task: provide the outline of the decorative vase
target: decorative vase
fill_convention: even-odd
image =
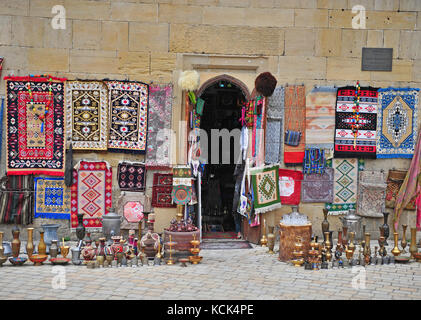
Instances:
[[[370,238],[370,233],[365,233],[365,245],[363,253],[365,261],[365,262],[367,265],[370,264],[371,258]]]
[[[58,237],[57,233],[58,229],[60,226],[60,224],[44,224],[46,225],[41,225],[44,231],[44,241],[46,245],[47,249],[47,253],[48,253],[53,239],[58,241]]]
[[[28,257],[32,256],[34,249],[33,238],[33,234],[34,228],[27,228],[28,236],[28,238],[26,246],[26,250]]]
[[[268,252],[269,254],[273,254],[276,253],[272,250],[274,250],[275,241],[274,228],[273,226],[269,226],[268,228],[269,232],[267,236],[268,242],[268,246],[269,250]]]
[[[105,249],[106,245],[105,247],[106,238],[99,238],[99,243],[96,249],[96,254],[97,258],[99,256],[104,256],[104,258],[106,254],[105,253]]]
[[[75,265],[80,265],[82,261],[81,262],[80,255],[80,249],[77,247],[73,247],[72,249],[71,247],[72,259],[72,263]]]
[[[327,219],[328,211],[327,209],[323,209],[324,220],[323,220],[321,224],[322,228],[322,229],[323,235],[324,233],[329,231],[329,223]]]
[[[407,225],[402,225],[403,233],[401,243],[402,250],[401,253],[406,253],[406,250],[405,249],[407,245],[406,235]]]
[[[352,252],[354,252],[356,247],[355,248],[354,239],[355,234],[354,232],[350,232],[349,235],[349,244],[348,246],[351,251],[352,249]]]
[[[394,232],[394,247],[391,252],[395,257],[399,255],[400,253],[400,251],[398,247],[398,233],[396,232]]]
[[[344,226],[342,228],[342,240],[343,238],[342,245],[344,249],[348,244],[348,227]]]
[[[20,250],[21,242],[19,238],[20,233],[19,229],[15,229],[12,231],[13,237],[13,239],[11,243],[12,249],[12,255],[15,259],[16,258],[19,256]]]
[[[116,259],[117,261],[117,253],[122,253],[123,251],[123,246],[120,242],[121,238],[118,236],[113,236],[112,239],[115,242],[111,245],[111,249],[113,253],[115,261]]]
[[[58,240],[52,240],[51,243],[50,250],[49,248],[49,253],[51,258],[56,258],[58,255]]]
[[[78,220],[78,226],[76,228],[76,235],[79,241],[79,242],[83,240],[85,236],[85,231],[86,229],[84,225],[83,224],[83,214],[79,213],[77,216]]]
[[[92,246],[92,243],[89,241],[88,241],[85,246],[82,250],[81,252],[82,256],[85,261],[90,261],[94,259],[95,255],[95,250]]]
[[[332,255],[331,251],[332,247],[331,237],[332,233],[332,231],[324,232],[325,238],[326,257],[328,261],[331,261]]]
[[[390,234],[390,229],[388,224],[387,223],[389,212],[383,212],[384,222],[384,224],[380,227],[383,231],[383,235],[385,239],[385,246],[387,246],[388,245],[387,240]]]
[[[411,257],[414,258],[414,253],[417,253],[418,250],[416,242],[416,236],[417,228],[412,228],[410,229],[411,233],[411,240],[409,250],[411,254]],[[1,240],[0,243],[1,245]]]
[[[44,231],[40,231],[40,240],[38,246],[38,254],[41,255],[46,255],[46,245],[44,239]]]

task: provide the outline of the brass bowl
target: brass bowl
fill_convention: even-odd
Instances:
[[[199,246],[200,245],[200,241],[196,240],[193,240],[189,242],[194,246]]]
[[[60,246],[61,254],[63,258],[66,258],[69,253],[70,247],[68,246]]]
[[[204,258],[201,256],[189,256],[189,259],[192,264],[197,264]]]
[[[290,261],[294,264],[295,267],[299,267],[303,265],[304,263],[304,259],[295,259]]]
[[[66,265],[70,260],[71,259],[65,258],[51,258],[50,261],[53,265]]]
[[[200,249],[198,248],[190,248],[190,252],[195,255],[197,255],[200,251]]]
[[[37,255],[32,255],[28,258],[34,263],[35,266],[41,266],[46,259],[47,261],[48,255],[44,255],[36,254]]]

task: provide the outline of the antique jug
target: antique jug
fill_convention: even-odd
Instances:
[[[79,213],[77,216],[78,220],[78,226],[76,228],[76,234],[79,241],[79,243],[84,239],[85,235],[85,230],[86,230],[84,225],[83,224],[83,214]]]
[[[390,229],[388,224],[387,223],[389,212],[383,212],[384,224],[380,227],[382,231],[382,236],[384,236],[385,240],[385,246],[387,246],[388,245],[387,240],[389,236],[390,232]]]
[[[26,246],[26,250],[28,257],[32,256],[34,250],[33,237],[33,232],[34,228],[27,228],[28,236],[27,244]]]
[[[47,254],[49,251],[49,247],[51,246],[52,240],[58,240],[58,238],[57,231],[60,226],[60,224],[43,224],[45,225],[41,225],[45,233],[44,234],[44,241],[47,247]]]
[[[19,256],[20,250],[21,242],[19,238],[20,232],[17,228],[12,231],[13,239],[11,244],[12,248],[12,255],[15,259],[16,258]]]
[[[81,252],[79,248],[77,247],[73,247],[72,249],[71,247],[72,259],[72,263],[75,265],[80,265],[82,262],[80,258],[80,254]]]
[[[104,258],[106,254],[105,251],[105,244],[106,238],[99,238],[99,243],[96,249],[96,253],[97,257],[100,256],[104,256]]]
[[[347,231],[350,232],[354,232],[355,236],[355,240],[358,240],[362,238],[361,231],[361,223],[362,217],[356,215],[354,209],[350,209],[345,217],[339,217],[344,227],[347,227]]]
[[[328,211],[327,209],[323,209],[324,220],[322,222],[322,232],[324,235],[324,232],[328,232],[329,230],[329,223],[327,219]]]
[[[119,236],[113,236],[112,239],[115,242],[111,245],[111,249],[113,253],[115,260],[117,259],[117,253],[123,253],[124,247],[123,249],[123,245],[120,243],[121,237]]]
[[[44,231],[40,231],[40,240],[38,246],[38,254],[42,255],[46,255],[46,245],[44,239]]]
[[[93,260],[95,256],[95,250],[92,245],[92,242],[88,241],[85,246],[82,250],[81,253],[84,260],[89,261]]]
[[[113,231],[115,235],[119,235],[120,233],[120,228],[122,220],[122,216],[118,215],[115,211],[114,209],[111,209],[109,213],[105,215],[103,215],[101,219],[102,221],[102,225],[103,233],[106,237],[108,241],[111,237],[111,232]]]
[[[49,253],[51,258],[56,258],[58,254],[58,240],[52,240],[51,243],[51,245],[49,249]]]

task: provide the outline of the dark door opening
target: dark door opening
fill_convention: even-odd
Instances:
[[[241,130],[241,124],[239,120],[241,117],[241,108],[246,99],[240,88],[231,82],[222,80],[206,88],[200,97],[205,101],[205,106],[201,120],[201,129],[206,131],[208,138],[208,163],[205,167],[204,174],[202,178],[202,230],[205,238],[210,238],[217,237],[218,232],[223,232],[226,236],[231,234],[233,238],[236,236],[235,223],[232,210],[235,185],[235,177],[233,176],[235,164],[238,159],[234,159],[234,137],[230,138],[230,160],[229,164],[222,164],[223,147],[222,138],[219,138],[219,160],[217,164],[212,163],[212,145],[212,139],[211,130],[216,129],[220,130],[225,129],[229,131],[236,129]]]

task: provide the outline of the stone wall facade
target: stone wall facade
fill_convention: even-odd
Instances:
[[[261,71],[269,71],[275,75],[280,85],[304,83],[308,91],[315,85],[351,85],[360,80],[362,86],[370,85],[375,87],[402,86],[421,87],[421,1],[416,0],[37,0],[0,0],[0,56],[4,56],[3,75],[50,74],[71,79],[127,79],[148,82],[174,84],[173,127],[178,134],[178,123],[183,117],[183,98],[177,82],[180,72],[187,69],[197,69],[201,75],[201,83],[221,74],[228,74],[245,83],[251,92],[254,86],[254,79]],[[361,72],[361,47],[393,47],[393,72]],[[74,159],[105,159],[115,168],[120,160],[143,160],[143,156],[109,153],[77,153]],[[398,159],[394,160],[367,160],[367,169],[408,169],[411,160]],[[323,205],[302,204],[299,209],[313,220],[313,231],[320,235]],[[52,28],[52,7],[59,4],[65,8],[66,26],[65,30]],[[352,20],[355,15],[352,11],[354,5],[363,5],[366,10],[366,29],[352,29]],[[175,210],[156,209],[157,230],[161,232],[175,214]],[[281,210],[266,214],[267,223],[274,225],[290,207],[284,206]],[[415,212],[405,212],[400,222],[415,226]],[[379,219],[366,220],[367,230],[376,234]],[[178,144],[175,155],[181,164],[185,159],[184,145]],[[331,217],[331,230],[338,230],[340,223],[338,217]],[[120,192],[114,182],[113,201],[118,198]],[[0,170],[5,173],[3,148]],[[0,93],[5,94],[3,79],[0,83]],[[36,221],[35,226],[39,226],[42,221]],[[0,225],[0,229],[10,228]]]

